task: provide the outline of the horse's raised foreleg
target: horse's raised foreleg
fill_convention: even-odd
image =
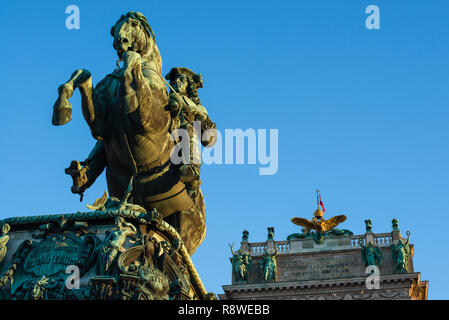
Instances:
[[[132,113],[138,108],[138,104],[136,92],[132,85],[133,79],[133,70],[137,64],[140,64],[140,57],[137,53],[131,52],[135,54],[133,56],[130,52],[125,52],[122,57],[124,64],[120,71],[120,75],[122,78],[122,87],[121,87],[123,94],[125,103],[126,113]]]
[[[52,121],[53,125],[63,125],[69,122],[72,118],[72,106],[68,100],[73,94],[74,90],[82,85],[87,80],[91,79],[91,75],[89,71],[84,69],[77,69],[72,75],[69,80],[58,88],[58,98],[54,105]]]
[[[89,71],[84,69],[78,69],[72,75],[69,80],[58,88],[59,95],[57,100],[54,105],[52,124],[57,125],[63,125],[70,121],[72,117],[72,107],[69,100],[72,96],[75,89],[79,88],[82,99],[82,111],[85,119],[88,123],[93,135],[97,138],[94,130],[95,110],[95,104],[99,108],[101,105],[96,97],[95,91],[92,86],[91,75]],[[89,156],[85,161],[82,168],[80,161],[72,161],[70,167],[66,168],[65,172],[73,177],[73,181],[72,192],[82,195],[85,189],[89,187],[101,173],[104,169],[106,165],[106,161],[103,142],[98,141],[96,145]]]
[[[141,55],[133,51],[129,51],[124,53],[122,58],[124,63],[123,67],[121,70],[121,75],[123,78],[123,84],[122,88],[126,104],[127,112],[132,113],[136,111],[140,105],[138,113],[145,118],[145,104],[147,107],[151,100],[152,93],[142,73],[140,65],[141,61]]]
[[[158,88],[145,77],[141,68],[141,55],[132,51],[128,51],[123,54],[124,65],[121,71],[121,74],[123,78],[123,89],[127,110],[136,125],[145,128],[149,128],[153,129],[158,128],[164,125],[164,121],[166,121],[164,108],[159,106],[162,102],[155,96],[156,90],[165,90],[165,86],[162,84],[162,89]],[[159,78],[158,80],[155,74],[157,81],[161,81]]]
[[[53,125],[63,125],[70,121],[72,117],[72,107],[68,99],[72,96],[75,89],[78,88],[80,92],[82,101],[82,112],[94,138],[98,140],[102,140],[105,128],[107,124],[105,117],[105,105],[103,100],[99,99],[95,90],[92,84],[92,78],[90,72],[84,69],[77,69],[72,75],[69,80],[58,88],[59,96],[54,106],[53,119]]]

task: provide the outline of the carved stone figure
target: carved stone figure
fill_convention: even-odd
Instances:
[[[395,217],[392,221],[392,229],[396,231],[397,230],[399,230],[398,221]]]
[[[149,237],[146,233],[143,237],[144,253],[143,252],[144,261],[143,265],[155,268],[163,269],[163,265],[165,253],[162,243],[157,241],[154,237]]]
[[[232,261],[231,260],[233,273],[236,281],[247,281],[248,279],[249,272],[251,269],[252,263],[252,259],[248,252],[243,252],[239,249],[235,253],[233,249],[234,244],[229,244],[233,256]]]
[[[116,300],[153,299],[212,299],[205,289],[180,236],[174,228],[158,216],[157,212],[143,212],[126,209],[121,210],[119,206],[109,207],[105,205],[106,210],[98,211],[70,213],[62,215],[52,215],[17,217],[0,221],[0,225],[9,224],[15,232],[26,226],[30,228],[29,237],[37,240],[27,239],[20,244],[11,257],[8,254],[8,265],[3,268],[4,272],[0,280],[0,299],[33,300],[75,300],[98,299]],[[97,234],[103,232],[106,236],[102,242]],[[81,280],[78,288],[77,279]],[[9,287],[1,289],[9,283]]]
[[[82,195],[85,190],[92,185],[105,168],[109,196],[122,200],[130,181],[134,177],[130,202],[142,206],[150,213],[154,208],[179,232],[190,254],[192,254],[203,240],[205,235],[205,212],[203,196],[200,190],[194,200],[190,197],[181,178],[179,167],[170,161],[170,155],[175,143],[171,138],[170,131],[173,120],[170,111],[166,108],[169,103],[169,95],[161,73],[162,67],[161,58],[153,31],[145,17],[140,12],[129,12],[121,17],[111,29],[113,44],[122,67],[109,74],[93,88],[91,73],[85,69],[78,69],[72,75],[69,81],[59,87],[59,95],[54,107],[52,124],[61,126],[71,120],[72,108],[68,100],[76,89],[80,91],[82,103],[82,112],[93,136],[97,142],[85,162],[74,161],[67,172],[73,179],[72,192]]]
[[[3,261],[6,255],[7,251],[7,244],[9,240],[8,231],[9,233],[10,228],[9,224],[5,223],[2,227],[2,234],[0,237],[0,263]]]
[[[277,268],[277,264],[276,259],[277,251],[274,251],[276,252],[269,254],[271,253],[265,252],[265,253],[261,261],[261,265],[263,277],[264,280],[269,281],[274,281],[276,280]]]
[[[250,231],[244,230],[242,234],[242,242],[248,242],[249,232]]]
[[[372,232],[372,223],[370,219],[369,219],[365,220],[366,233],[367,232]]]
[[[268,227],[267,230],[268,231],[267,240],[274,240],[274,228],[272,227]]]
[[[382,261],[382,254],[381,249],[377,246],[376,246],[370,241],[365,247],[361,239],[359,239],[359,243],[362,249],[361,254],[362,260],[366,267],[367,266],[371,265],[380,266]]]
[[[168,294],[169,290],[169,282],[166,275],[165,275],[160,271],[153,267],[149,266],[141,266],[139,270],[139,276],[141,280],[138,285],[141,293],[144,297],[139,298],[142,300],[168,300],[169,296]]]
[[[179,251],[180,245],[179,241],[174,241],[171,246],[168,242],[163,241],[165,242],[161,242],[161,245],[163,249],[164,254],[168,254],[171,258],[178,268],[182,273],[185,279],[189,279],[189,274],[186,266],[183,260],[183,258]]]
[[[404,273],[408,272],[408,268],[407,265],[410,252],[409,243],[410,233],[411,232],[407,231],[407,239],[405,243],[401,240],[397,241],[398,242],[391,245],[392,251],[393,262],[395,269],[394,271],[397,273]]]
[[[189,298],[189,278],[184,276],[184,272],[180,267],[185,265],[177,251],[176,243],[172,243],[173,245],[166,241],[159,241],[155,238],[144,234],[139,244],[131,247],[123,252],[117,262],[118,268],[121,272],[119,277],[120,291],[121,296],[128,300],[160,300]],[[176,261],[176,257],[179,257],[181,261]]]
[[[133,224],[126,222],[122,217],[118,217],[116,220],[117,227],[116,231],[111,232],[107,235],[100,248],[99,255],[99,262],[97,262],[98,270],[96,271],[100,274],[109,274],[111,271],[111,267],[113,262],[122,248],[127,238],[128,237],[132,237],[136,235],[137,231]]]

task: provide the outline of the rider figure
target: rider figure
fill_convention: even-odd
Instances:
[[[166,75],[166,79],[170,81],[171,88],[169,107],[173,120],[172,130],[179,128],[186,130],[189,136],[189,146],[190,156],[189,163],[180,165],[181,181],[185,183],[190,196],[194,199],[197,196],[201,182],[200,177],[201,154],[198,142],[199,133],[203,146],[211,147],[215,142],[215,133],[205,137],[203,135],[206,131],[212,129],[215,131],[216,125],[211,120],[205,107],[201,105],[201,102],[198,95],[198,89],[203,87],[203,83],[202,76],[186,68],[172,68],[170,72]],[[196,129],[195,122],[200,123],[200,128]],[[196,132],[200,129],[201,132]]]

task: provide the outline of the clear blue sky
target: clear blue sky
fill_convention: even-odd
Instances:
[[[265,241],[268,226],[275,227],[275,239],[280,240],[299,229],[289,221],[294,216],[311,217],[315,204],[315,189],[320,188],[329,215],[343,213],[349,217],[342,226],[357,234],[364,233],[364,220],[371,217],[374,232],[390,232],[392,218],[396,217],[403,232],[410,229],[415,247],[415,270],[420,271],[424,280],[430,280],[429,299],[447,299],[449,252],[446,235],[449,222],[449,131],[447,125],[449,114],[449,1],[400,0],[218,1],[72,1],[7,1],[0,8],[0,33],[2,42],[0,84],[0,141],[1,145],[0,190],[2,205],[0,217],[62,213],[88,210],[83,205],[93,202],[106,188],[104,175],[86,193],[84,202],[70,192],[71,179],[62,170],[74,159],[83,160],[95,143],[81,114],[79,92],[72,99],[74,119],[64,127],[51,126],[52,107],[57,95],[57,89],[77,67],[90,69],[95,84],[115,68],[116,57],[109,30],[122,13],[137,10],[146,15],[155,33],[162,56],[164,74],[175,66],[185,66],[202,73],[205,83],[200,92],[201,100],[220,129],[230,128],[279,129],[279,172],[273,176],[259,176],[256,165],[212,165],[203,167],[202,174],[207,213],[207,237],[193,258],[207,289],[221,294],[221,285],[231,283],[228,242],[240,242],[242,229],[250,230],[250,242]],[[366,30],[365,25],[365,7],[370,4],[379,5],[381,17],[381,30]],[[81,13],[81,30],[67,30],[65,8],[71,4],[79,5]]]

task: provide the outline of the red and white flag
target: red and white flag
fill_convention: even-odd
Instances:
[[[322,211],[325,212],[326,212],[325,208],[324,207],[323,201],[322,200],[321,195],[319,190],[315,190],[317,191],[318,204],[322,207]]]

